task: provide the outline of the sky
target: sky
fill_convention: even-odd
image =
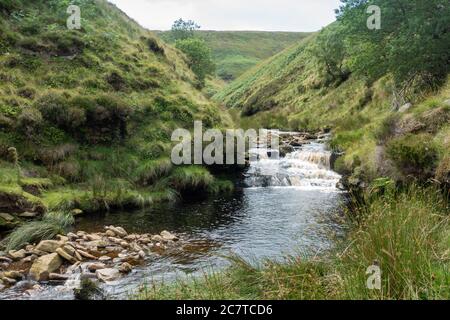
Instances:
[[[334,10],[339,6],[339,0],[108,0],[116,5],[143,26],[151,30],[169,30],[175,20],[182,18],[186,20],[194,20],[200,25],[202,30],[231,30],[288,31],[300,31],[307,32],[316,31],[329,24],[335,20]]]

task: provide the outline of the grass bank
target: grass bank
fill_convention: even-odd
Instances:
[[[231,258],[232,266],[223,272],[205,273],[203,277],[180,280],[173,284],[155,284],[147,286],[140,292],[137,298],[142,299],[296,299],[407,299],[450,299],[450,249],[449,214],[448,200],[443,197],[441,192],[433,187],[425,188],[412,186],[401,192],[385,186],[381,188],[374,188],[365,198],[365,204],[357,206],[349,215],[352,228],[347,240],[339,245],[335,251],[325,256],[311,260],[307,260],[300,257],[287,257],[283,263],[265,261],[256,266],[248,263],[243,259],[236,257]],[[375,264],[379,266],[382,272],[382,283],[381,290],[369,290],[366,285],[368,279],[367,268]]]

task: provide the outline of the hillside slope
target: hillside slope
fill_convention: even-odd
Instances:
[[[223,80],[228,81],[234,80],[251,68],[261,62],[278,53],[309,35],[309,33],[289,32],[270,32],[248,31],[197,31],[196,35],[205,40],[208,45],[213,51],[214,60],[217,66],[217,76]],[[170,35],[170,31],[162,33],[162,37],[168,39]]]
[[[388,73],[370,85],[364,78],[354,75],[336,83],[330,80],[316,62],[311,50],[317,44],[317,35],[312,35],[296,46],[287,49],[241,77],[213,98],[243,115],[241,127],[266,127],[295,130],[315,130],[319,128],[332,128],[335,135],[330,145],[337,151],[345,151],[345,156],[339,159],[335,168],[345,174],[353,173],[356,181],[371,181],[378,177],[388,176],[403,181],[412,174],[421,178],[435,178],[448,184],[450,164],[450,84],[449,80],[439,90],[422,94],[412,99],[400,109],[393,107],[394,94],[394,82]],[[429,153],[428,158],[419,154]],[[404,151],[394,150],[396,146]]]
[[[187,189],[205,188],[214,183],[214,179],[205,168],[173,168],[169,157],[171,146],[170,137],[174,128],[192,128],[194,119],[200,119],[209,127],[220,126],[227,122],[226,115],[194,88],[197,80],[178,51],[158,40],[153,34],[142,28],[114,6],[103,0],[50,1],[0,0],[0,212],[19,214],[25,211],[35,211],[38,215],[47,211],[80,209],[85,212],[110,209],[116,207],[139,207],[159,200],[170,199]],[[80,5],[82,18],[82,29],[70,31],[66,26],[68,4]],[[0,226],[14,226],[20,219],[15,216],[13,222],[0,216]]]

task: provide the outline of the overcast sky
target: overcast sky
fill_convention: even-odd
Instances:
[[[203,30],[256,30],[279,31],[317,31],[335,20],[334,10],[339,6],[339,0],[109,0],[146,28],[153,30],[169,30],[173,22],[179,18],[187,20],[191,19],[200,24]]]

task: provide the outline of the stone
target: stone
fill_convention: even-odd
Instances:
[[[48,279],[50,273],[52,273],[58,269],[59,269],[63,262],[59,254],[55,253],[50,254],[46,255],[39,258],[34,262],[29,272],[32,279],[36,281],[43,281]]]
[[[96,271],[96,275],[98,279],[104,282],[109,282],[114,281],[120,278],[120,274],[119,270],[111,268],[106,268],[108,269],[101,269]]]
[[[406,104],[400,107],[398,111],[400,113],[404,113],[410,110],[408,109],[411,109],[412,105],[411,103],[406,103]]]
[[[89,253],[82,250],[78,249],[78,253],[83,257],[91,260],[95,260],[98,259],[94,256],[90,254]]]
[[[97,270],[101,270],[106,268],[106,265],[103,263],[92,263],[88,265],[87,264],[87,269],[91,272],[96,272]]]
[[[88,240],[91,241],[95,241],[102,240],[102,237],[96,234],[91,234],[87,235]]]
[[[106,236],[111,237],[115,237],[116,235],[112,230],[108,230],[105,232]]]
[[[49,280],[56,281],[66,281],[70,278],[68,277],[70,276],[56,273],[50,273],[49,276]]]
[[[171,233],[167,231],[162,231],[161,234],[162,238],[166,241],[177,241],[178,239],[178,237],[177,237]]]
[[[18,271],[6,271],[8,272],[4,272],[3,275],[4,277],[16,280],[23,280],[25,277],[23,273]]]
[[[124,228],[120,227],[115,227],[112,229],[118,236],[122,237],[122,238],[127,236],[128,234]]]
[[[12,279],[4,276],[0,278],[2,282],[6,285],[11,286],[15,285],[18,282],[14,279]]]
[[[130,246],[128,242],[124,241],[123,241],[120,243],[121,247],[125,248],[129,248]]]
[[[54,240],[42,240],[35,248],[35,249],[43,252],[52,253],[56,252],[57,249],[61,247],[62,243],[58,241]]]
[[[7,222],[11,222],[15,220],[14,216],[11,215],[7,213],[0,213],[0,218],[1,218]]]
[[[69,237],[62,235],[58,235],[57,238],[61,243],[66,243],[70,241]]]
[[[19,260],[25,258],[27,253],[24,249],[23,249],[16,251],[17,250],[12,250],[8,252],[9,256],[13,258],[15,260]]]
[[[67,237],[72,240],[75,240],[79,238],[79,236],[74,233],[71,232],[67,234]]]
[[[450,99],[444,101],[444,105],[449,106],[450,106]]]
[[[10,264],[14,261],[13,260],[9,258],[4,256],[0,256],[0,262],[4,262]]]
[[[103,256],[97,259],[101,262],[107,262],[112,260],[112,258],[108,256]]]
[[[29,256],[22,259],[21,262],[22,263],[30,263],[34,261],[38,258],[37,255],[33,254]]]
[[[65,252],[66,252],[72,256],[75,256],[76,251],[74,247],[70,245],[65,245],[63,248]]]
[[[122,264],[119,268],[119,272],[126,274],[127,274],[131,272],[133,268],[129,263],[126,262]]]
[[[139,257],[142,259],[144,259],[146,256],[145,252],[142,250],[141,249],[138,253]]]
[[[19,214],[19,217],[27,219],[37,218],[35,217],[39,216],[39,213],[35,212],[26,212]]]
[[[154,235],[151,240],[154,242],[162,242],[164,240],[162,236],[158,235]]]
[[[134,235],[129,235],[125,237],[124,236],[124,240],[130,241],[134,241],[138,239],[139,237],[139,236],[132,234]]]
[[[83,214],[84,212],[80,209],[73,209],[71,212],[72,215],[74,216],[78,216]]]
[[[47,252],[38,250],[37,249],[33,249],[31,252],[31,253],[36,255],[39,256],[43,256],[48,254]]]
[[[63,249],[62,248],[58,248],[56,251],[57,254],[66,260],[73,264],[77,262],[77,260]]]

